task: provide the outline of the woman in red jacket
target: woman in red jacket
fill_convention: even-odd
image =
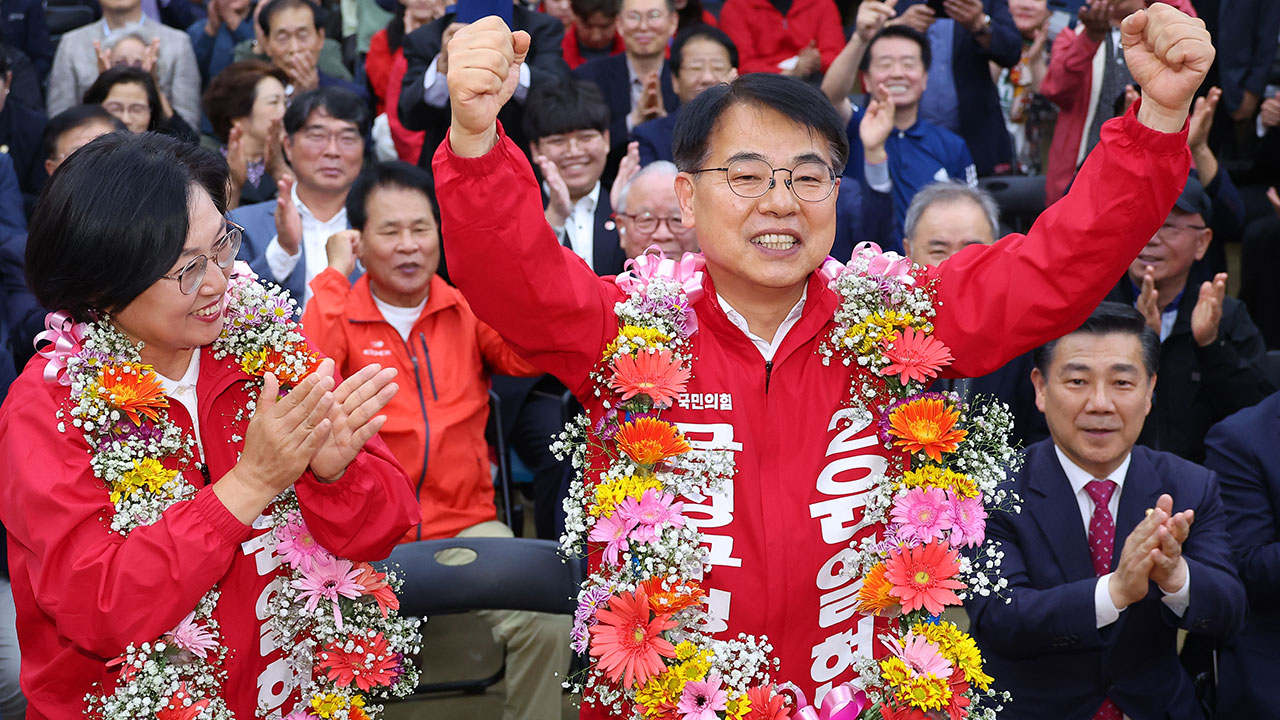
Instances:
[[[371,37],[369,51],[365,60],[365,69],[375,101],[375,113],[387,115],[398,156],[407,162],[417,163],[425,137],[425,132],[407,130],[400,122],[397,110],[402,80],[407,68],[402,46],[404,37],[418,28],[430,23],[444,14],[443,0],[403,0],[389,24]]]
[[[73,154],[54,175],[33,215],[27,264],[28,280],[41,304],[52,308],[46,345],[11,388],[0,415],[0,515],[9,535],[9,558],[22,652],[22,685],[29,701],[27,717],[254,718],[256,711],[362,720],[376,709],[371,698],[412,689],[417,672],[402,660],[420,645],[415,625],[396,616],[395,582],[367,563],[384,557],[420,514],[402,472],[375,434],[384,420],[378,413],[394,393],[393,371],[371,368],[338,384],[330,361],[317,362],[292,323],[292,300],[231,271],[241,230],[225,220],[227,166],[208,150],[149,133],[104,135]]]

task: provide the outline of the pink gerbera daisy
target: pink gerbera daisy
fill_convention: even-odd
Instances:
[[[310,571],[316,560],[333,558],[316,540],[301,517],[296,513],[290,516],[290,523],[275,527],[274,531],[277,541],[276,551],[291,568],[304,572]]]
[[[728,698],[726,691],[723,689],[720,675],[712,672],[705,681],[690,681],[685,684],[676,710],[683,714],[683,720],[717,720],[716,710],[726,710]]]
[[[603,554],[604,560],[608,565],[618,565],[618,556],[620,551],[629,550],[628,538],[637,524],[636,519],[624,517],[622,513],[616,511],[611,515],[597,519],[588,537],[589,541],[603,542],[607,543]]]
[[[341,631],[343,627],[338,601],[339,596],[354,599],[359,597],[364,589],[356,580],[361,574],[349,560],[330,558],[315,561],[310,571],[303,571],[303,578],[291,581],[291,585],[301,591],[298,598],[306,598],[305,610],[309,612],[314,611],[322,599],[331,601],[336,628]]]
[[[906,541],[916,540],[922,542],[927,542],[944,537],[946,531],[952,528],[952,506],[948,501],[944,490],[934,487],[928,488],[913,488],[897,498],[891,512],[891,520],[899,525],[898,534],[899,538]]]
[[[951,543],[956,546],[977,546],[982,544],[985,538],[985,521],[987,516],[980,497],[960,498],[948,492],[952,518],[952,533],[950,539]]]
[[[684,519],[681,513],[684,503],[674,502],[674,495],[650,488],[645,490],[639,501],[632,497],[627,497],[619,504],[616,515],[625,520],[634,520],[636,524],[629,537],[630,542],[656,543],[659,529],[664,526],[683,527]]]
[[[217,647],[216,639],[206,626],[197,624],[194,619],[195,615],[194,611],[188,614],[173,630],[166,634],[176,646],[202,659],[206,659],[208,651],[213,650]]]
[[[958,552],[949,548],[945,542],[939,541],[912,548],[902,548],[890,555],[885,564],[885,579],[891,584],[890,595],[901,598],[904,612],[911,612],[923,608],[932,615],[941,614],[946,605],[958,605],[962,603],[953,591],[966,587],[963,583],[952,578],[959,571]]]
[[[949,678],[952,671],[952,664],[941,655],[939,647],[926,638],[909,633],[900,639],[890,638],[885,642],[892,653],[901,660],[917,675],[931,675],[938,678]]]
[[[954,358],[942,342],[931,336],[906,327],[900,332],[883,341],[884,355],[891,363],[880,372],[885,376],[898,375],[901,382],[905,384],[910,381],[925,383],[937,376],[939,370],[952,362]]]

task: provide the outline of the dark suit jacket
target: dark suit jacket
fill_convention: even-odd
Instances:
[[[1123,610],[1117,622],[1097,629],[1093,594],[1097,583],[1077,502],[1049,439],[1028,448],[1025,467],[1011,480],[1008,487],[1022,498],[1021,514],[996,513],[988,519],[987,537],[1003,544],[1003,575],[1010,582],[1005,597],[979,597],[966,602],[972,633],[986,660],[986,672],[1014,697],[1001,716],[1002,720],[1089,720],[1108,696],[1133,720],[1203,718],[1190,679],[1178,663],[1176,644],[1178,628],[1223,638],[1239,630],[1245,607],[1244,592],[1230,554],[1227,523],[1214,473],[1171,455],[1135,445],[1119,503],[1112,569],[1117,565],[1125,539],[1163,492],[1172,495],[1174,509],[1194,508],[1194,523],[1182,550],[1189,566],[1190,604],[1181,619],[1168,609],[1153,582],[1145,598]]]
[[[1253,407],[1240,411],[1213,427],[1206,438],[1206,466],[1218,474],[1235,560],[1248,600],[1248,615],[1241,634],[1225,643],[1219,654],[1218,711],[1220,718],[1266,717],[1276,714],[1273,686],[1280,673],[1280,522],[1280,397],[1277,392]]]
[[[607,184],[611,183],[616,174],[618,165],[625,154],[630,137],[625,119],[632,109],[630,77],[625,53],[587,62],[573,71],[575,77],[594,82],[600,89],[610,110],[610,152],[604,175]],[[669,116],[676,111],[679,101],[672,87],[669,63],[664,61],[660,82],[664,106]]]
[[[1219,5],[1218,24],[1214,45],[1218,49],[1217,60],[1224,102],[1228,111],[1238,108],[1243,98],[1243,91],[1248,90],[1262,97],[1277,49],[1277,38],[1280,31],[1280,4],[1274,0],[1222,0]]]
[[[425,130],[426,134],[418,164],[431,173],[432,159],[451,122],[451,110],[448,104],[440,109],[425,103],[423,81],[428,68],[440,51],[443,31],[453,20],[454,15],[450,13],[405,36],[403,46],[407,67],[403,80],[398,112],[401,123],[408,130]],[[514,30],[524,30],[531,35],[531,43],[526,62],[530,69],[530,89],[569,76],[569,70],[561,55],[563,25],[552,16],[527,10],[521,3],[513,8],[512,25]],[[508,136],[527,153],[528,143],[523,130],[523,104],[513,99],[503,107],[497,116]]]
[[[674,129],[679,113],[678,109],[663,117],[645,122],[632,129],[631,139],[637,142],[641,168],[657,160],[674,161],[672,148]]]
[[[42,138],[47,121],[43,114],[17,103],[6,103],[0,114],[0,145],[7,145],[7,152],[13,161],[25,208],[28,214],[33,209],[36,198],[42,189],[47,178],[44,166],[45,155],[43,151]]]
[[[621,273],[627,257],[621,247],[616,223],[613,219],[613,211],[609,196],[610,188],[602,183],[594,215],[592,269],[597,275],[616,275]],[[544,193],[543,202],[544,208],[549,200]]]
[[[265,255],[266,248],[277,233],[274,218],[276,199],[240,207],[227,214],[229,219],[245,229],[238,259],[249,263],[252,270],[264,281],[278,284],[298,302],[297,310],[300,315],[303,308],[304,289],[306,284],[306,246],[303,242],[300,249],[301,255],[292,273],[282,282],[278,283],[267,262]],[[363,274],[359,264],[349,279],[353,281]]]
[[[50,35],[42,0],[3,0],[0,4],[0,37],[7,46],[23,51],[30,60],[40,81],[44,80],[48,75],[53,61],[55,47]],[[43,107],[42,100],[38,106]]]

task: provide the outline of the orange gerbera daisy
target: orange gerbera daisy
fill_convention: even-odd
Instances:
[[[934,542],[910,548],[904,548],[891,556],[886,563],[884,577],[892,586],[889,594],[901,598],[904,611],[909,612],[923,608],[931,614],[939,615],[946,605],[958,605],[962,603],[953,590],[965,588],[965,584],[951,578],[959,571],[958,552],[950,548],[945,541],[939,540]]]
[[[867,574],[863,580],[863,584],[858,593],[858,608],[860,612],[878,615],[898,604],[898,600],[891,595],[892,586],[885,578],[885,567],[884,563],[877,563]]]
[[[950,363],[954,359],[945,345],[934,337],[910,328],[906,328],[883,341],[885,357],[892,363],[883,369],[883,375],[898,375],[903,383],[914,380],[923,383],[936,377],[939,370]]]
[[[99,392],[113,407],[125,413],[134,424],[140,426],[143,415],[154,422],[158,421],[158,411],[169,406],[158,376],[150,366],[125,363],[119,366],[104,367],[98,378]]]
[[[650,607],[657,614],[671,614],[686,608],[694,606],[702,602],[704,596],[700,587],[692,582],[678,582],[674,579],[666,579],[666,586],[664,590],[664,577],[653,577],[641,582],[647,596]]]
[[[383,617],[387,618],[389,610],[399,610],[400,603],[393,589],[386,581],[386,575],[374,569],[372,565],[367,562],[362,561],[354,564],[354,569],[361,573],[354,581],[365,589],[360,594],[365,597],[370,597],[376,602]]]
[[[922,397],[904,404],[891,411],[889,432],[900,439],[894,443],[912,453],[922,451],[936,462],[941,462],[941,453],[954,451],[958,445],[967,435],[967,431],[954,428],[959,416],[959,411],[940,398]]]
[[[598,609],[596,615],[598,623],[590,628],[591,639],[590,654],[599,658],[599,667],[614,682],[622,681],[627,688],[645,684],[649,678],[662,672],[666,667],[662,657],[676,658],[675,647],[660,634],[676,626],[668,614],[653,615],[644,587],[638,587],[634,593],[623,592],[609,599],[607,609]]]
[[[622,424],[615,437],[619,448],[636,462],[643,465],[651,465],[665,458],[685,453],[691,449],[688,443],[673,424],[650,417],[642,417],[633,421]]]
[[[616,391],[623,393],[622,400],[628,400],[637,395],[647,395],[656,407],[670,407],[675,397],[684,391],[691,374],[690,367],[682,367],[680,361],[668,350],[654,353],[643,350],[634,355],[623,355],[613,362],[614,373],[609,386]]]

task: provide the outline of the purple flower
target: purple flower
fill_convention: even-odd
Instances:
[[[596,624],[595,614],[603,601],[610,597],[610,593],[607,589],[597,586],[588,589],[581,594],[574,616],[575,620],[585,623],[589,626]]]

